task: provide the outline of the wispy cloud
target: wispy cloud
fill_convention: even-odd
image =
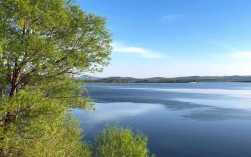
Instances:
[[[243,61],[243,62],[247,61],[250,62],[251,58],[251,51],[249,50],[244,50],[244,51],[235,47],[234,47],[228,43],[222,41],[212,40],[211,39],[210,43],[221,48],[225,51],[225,55],[222,57],[227,58],[229,58],[229,56],[231,60]]]
[[[236,59],[249,60],[251,59],[251,51],[237,51],[239,52],[234,52],[230,54],[230,56],[236,58]]]
[[[117,53],[121,53],[132,54],[145,58],[153,59],[156,58],[161,58],[163,57],[163,53],[162,55],[161,53],[150,50],[144,48],[131,46],[126,46],[120,43],[115,42],[115,43],[112,44],[113,48],[113,51]]]
[[[214,39],[210,39],[209,41],[208,39],[208,43],[213,45],[215,47],[216,46],[220,48],[227,50],[225,51],[235,52],[239,51],[239,50],[228,43],[226,42]]]
[[[164,22],[170,22],[174,21],[183,17],[182,15],[176,14],[172,14],[168,15],[165,15],[161,17],[161,21]]]

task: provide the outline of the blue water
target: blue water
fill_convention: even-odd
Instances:
[[[148,136],[150,151],[158,157],[251,157],[251,83],[200,83],[194,84],[186,83],[184,84],[88,84],[87,88],[91,97],[96,104],[96,110],[87,112],[80,110],[73,110],[74,114],[81,121],[81,126],[84,130],[85,139],[91,141],[94,135],[98,133],[106,124],[119,122],[122,126],[130,126],[135,130],[140,129]]]

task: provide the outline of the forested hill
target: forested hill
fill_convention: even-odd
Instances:
[[[84,80],[88,83],[189,83],[208,82],[251,82],[251,76],[196,76],[182,77],[169,78],[159,77],[147,78],[143,78],[123,77],[117,77],[99,78],[93,77],[93,80],[91,76],[89,76],[88,79],[83,79],[87,77],[81,77],[78,79]]]

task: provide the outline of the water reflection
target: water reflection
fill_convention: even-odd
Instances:
[[[251,99],[251,90],[241,90],[223,89],[185,89],[181,88],[177,89],[173,89],[169,88],[170,89],[156,88],[123,88],[126,89],[136,90],[153,91],[169,92],[182,93],[186,93],[199,94],[216,95],[220,95],[230,97],[240,98],[244,98]]]
[[[251,110],[251,104],[249,99],[205,99],[187,98],[176,98],[173,100],[179,101],[177,102],[190,103],[202,105],[214,107],[220,108],[233,109],[240,109]]]
[[[122,84],[118,85],[114,84],[108,85],[99,85],[89,86],[89,90],[94,101],[100,103],[115,103],[119,104],[128,103],[145,104],[145,110],[152,106],[159,106],[160,103],[168,110],[177,111],[177,114],[185,118],[190,118],[194,120],[201,120],[214,121],[232,119],[250,119],[251,111],[251,106],[250,102],[251,96],[251,90],[246,90],[250,88],[250,84],[238,84],[234,83],[230,84],[217,84],[212,83],[210,84],[202,83],[194,86],[187,84]],[[127,105],[118,105],[114,108],[117,110],[120,108],[126,112],[120,113],[116,111],[114,114],[115,117],[121,115],[125,116],[127,111]],[[108,105],[109,110],[113,110],[111,106]],[[128,112],[128,116],[130,116],[130,112]],[[215,85],[217,88],[213,89]],[[95,116],[99,117],[98,115]]]
[[[79,110],[75,110],[73,111],[76,116],[80,118],[85,119],[85,123],[97,124],[97,123],[114,121],[118,121],[123,118],[126,117],[132,117],[139,116],[143,114],[146,114],[153,111],[162,108],[158,105],[146,104],[137,103],[139,104],[127,103],[104,103],[106,104],[101,103],[97,103],[96,105],[96,109],[95,111],[86,113],[88,115],[83,115],[83,111]]]
[[[73,110],[74,114],[80,119],[82,127],[86,136],[86,139],[90,139],[108,123],[115,123],[119,121],[122,125],[128,125],[136,129],[139,129],[148,135],[150,150],[158,156],[166,156],[179,157],[183,156],[204,157],[237,157],[235,156],[247,157],[251,157],[251,138],[250,134],[251,130],[251,89],[251,84],[242,84],[230,83],[224,84],[212,83],[210,84],[202,83],[197,85],[183,84],[111,84],[88,86],[89,91],[91,96],[96,103],[96,111],[87,113],[80,110]]]
[[[174,156],[172,157],[188,156],[201,157],[199,156],[210,157],[236,157],[236,152],[243,152],[241,156],[244,157],[249,157],[251,154],[251,150],[249,149],[251,138],[250,134],[251,130],[251,113],[247,111],[235,109],[228,109],[213,107],[193,108],[179,111],[177,110],[171,110],[166,105],[160,104],[125,103],[98,103],[96,106],[96,111],[90,112],[87,113],[81,110],[73,110],[75,116],[79,118],[81,122],[81,126],[84,130],[86,140],[92,140],[94,135],[95,135],[108,123],[114,123],[119,122],[124,126],[129,125],[135,129],[139,129],[148,135],[150,150],[158,156]]]
[[[181,115],[185,118],[188,118],[193,120],[204,121],[213,121],[230,120],[251,120],[251,111],[249,110],[234,109],[218,108],[207,108],[209,109],[199,110],[195,110],[185,113],[187,114]]]

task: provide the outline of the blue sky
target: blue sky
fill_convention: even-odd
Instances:
[[[87,12],[96,14],[107,18],[107,26],[112,34],[113,44],[112,62],[102,73],[91,74],[103,77],[112,76],[153,77],[157,76],[168,77],[199,75],[205,76],[206,75],[251,75],[251,0],[79,0],[78,4]]]

